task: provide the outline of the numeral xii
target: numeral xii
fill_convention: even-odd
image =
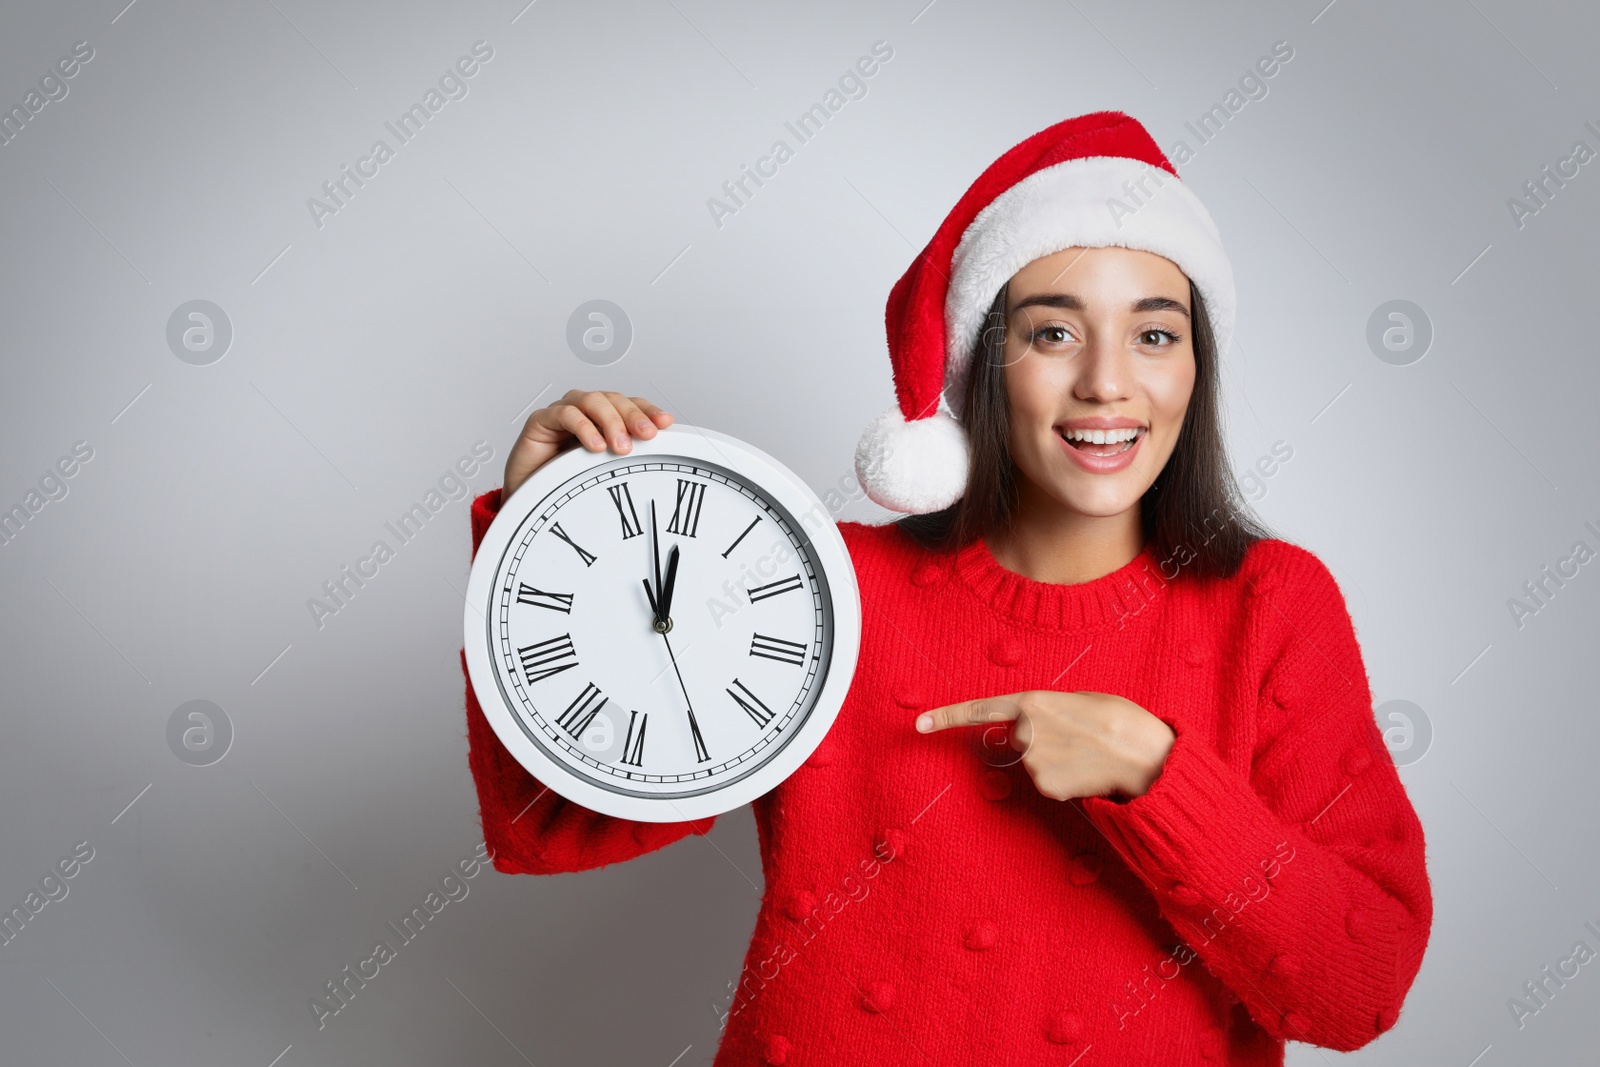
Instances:
[[[706,488],[705,483],[679,478],[677,482],[677,495],[673,515],[668,527],[670,533],[691,537],[695,538]]]

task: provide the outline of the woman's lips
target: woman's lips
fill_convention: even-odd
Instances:
[[[1149,430],[1141,430],[1131,443],[1099,444],[1080,442],[1084,447],[1077,447],[1058,432],[1057,436],[1063,449],[1073,461],[1086,471],[1099,474],[1114,473],[1130,467]],[[1095,453],[1116,449],[1106,456]]]

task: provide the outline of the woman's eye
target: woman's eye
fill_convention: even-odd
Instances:
[[[1173,344],[1178,340],[1177,336],[1168,330],[1152,328],[1141,332],[1140,337],[1141,343],[1157,347]],[[1161,342],[1165,338],[1165,345]]]
[[[1036,341],[1042,341],[1049,344],[1061,344],[1071,339],[1071,334],[1062,326],[1044,326],[1035,332],[1034,337]]]

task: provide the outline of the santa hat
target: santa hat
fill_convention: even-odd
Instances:
[[[897,405],[870,423],[855,449],[855,470],[869,498],[898,513],[923,514],[947,508],[965,493],[970,445],[958,419],[974,351],[986,314],[1002,285],[1028,263],[1066,248],[1118,246],[1152,252],[1173,261],[1195,285],[1206,304],[1219,353],[1230,343],[1236,304],[1232,270],[1211,217],[1138,120],[1119,112],[1097,112],[1065,120],[1028,137],[998,158],[972,184],[891,291],[885,314]]]

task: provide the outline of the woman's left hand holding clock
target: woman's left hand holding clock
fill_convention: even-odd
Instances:
[[[571,389],[557,401],[530,414],[507,459],[502,486],[502,500],[507,499],[541,466],[576,443],[593,452],[603,451],[609,446],[621,455],[630,451],[632,435],[647,440],[672,423],[673,416],[647,400],[611,391]]]

